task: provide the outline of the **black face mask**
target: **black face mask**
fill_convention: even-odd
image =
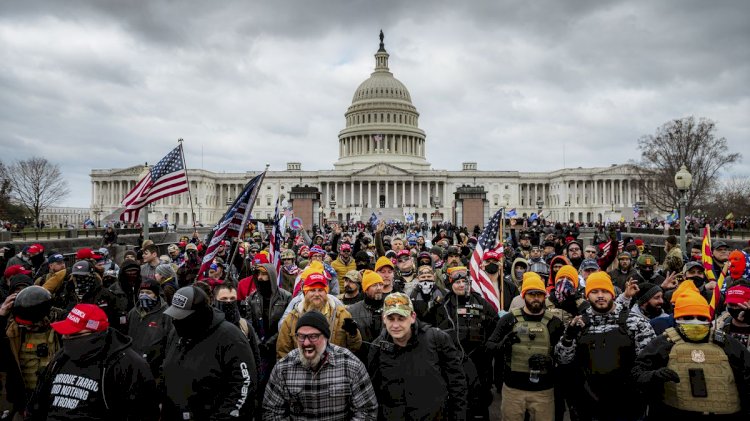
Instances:
[[[497,274],[499,271],[499,265],[496,263],[488,263],[485,268],[485,272],[489,274]]]
[[[89,276],[78,278],[75,281],[75,292],[79,299],[81,299],[87,294],[95,289],[96,285],[96,281],[93,276],[89,275]]]
[[[691,280],[697,288],[701,288],[705,283],[705,279],[703,277],[699,276],[692,276],[685,279],[690,280]]]
[[[30,260],[33,266],[33,267],[38,268],[44,261],[44,254],[43,256],[42,252],[31,257]]]
[[[207,330],[211,323],[213,318],[213,312],[212,307],[205,307],[198,309],[192,314],[180,320],[176,319],[172,321],[176,332],[181,338],[188,339],[196,338],[203,334]]]
[[[748,323],[747,317],[748,313],[743,309],[737,308],[727,308],[727,310],[730,315],[733,319],[744,323]]]
[[[106,342],[107,336],[107,331],[104,331],[78,337],[63,339],[63,353],[70,357],[74,361],[78,361],[87,360],[99,354],[102,350]]]
[[[639,271],[640,275],[647,281],[651,279],[653,277],[654,271],[652,268],[640,268]]]
[[[225,317],[225,320],[233,324],[238,324],[241,317],[240,314],[237,301],[216,301],[215,305],[218,310],[224,313]]]

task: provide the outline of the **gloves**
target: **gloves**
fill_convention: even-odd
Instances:
[[[680,379],[678,373],[666,367],[662,367],[653,372],[653,378],[665,383],[668,382],[680,383]]]
[[[582,327],[577,324],[572,323],[570,324],[569,324],[565,330],[565,338],[571,340],[577,339],[581,333],[583,329],[583,327]]]
[[[514,344],[519,343],[520,343],[520,339],[515,331],[512,331],[506,335],[504,339],[500,342],[499,347],[504,350],[509,350]]]
[[[343,324],[342,328],[348,335],[352,336],[356,336],[356,335],[358,331],[358,324],[351,318],[345,318]]]

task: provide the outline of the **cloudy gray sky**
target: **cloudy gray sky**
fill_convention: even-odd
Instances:
[[[71,1],[5,2],[0,17],[0,158],[5,162],[41,155],[61,165],[73,193],[64,204],[88,207],[90,199],[89,171],[94,168],[119,168],[158,160],[184,137],[188,165],[213,171],[238,172],[261,169],[266,161],[279,171],[287,161],[301,161],[304,169],[330,169],[338,156],[337,137],[355,89],[373,71],[378,31],[384,29],[391,70],[409,89],[428,137],[427,156],[434,168],[458,170],[462,161],[477,161],[480,170],[553,170],[568,166],[600,166],[637,158],[636,140],[671,119],[692,115],[714,119],[733,151],[746,152],[750,136],[750,1],[469,1],[343,1],[144,1],[99,2]],[[750,154],[730,169],[731,174],[750,175]]]

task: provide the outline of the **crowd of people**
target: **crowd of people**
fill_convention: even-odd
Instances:
[[[111,247],[78,249],[70,266],[62,254],[35,243],[16,250],[11,243],[2,248],[0,293],[0,420],[219,420],[230,419],[289,420],[489,420],[492,401],[499,400],[502,420],[750,419],[750,261],[747,250],[734,249],[722,240],[713,241],[711,268],[703,264],[700,243],[683,252],[672,235],[663,241],[667,256],[659,262],[643,240],[619,235],[614,225],[600,231],[592,241],[582,242],[576,224],[523,223],[510,220],[504,247],[485,251],[478,262],[472,258],[479,232],[457,227],[377,223],[285,232],[276,263],[266,232],[252,231],[242,240],[221,241],[207,270],[200,272],[208,244],[197,233],[161,248],[147,240],[115,259]],[[501,308],[496,309],[477,289],[472,274],[480,271],[492,285]]]

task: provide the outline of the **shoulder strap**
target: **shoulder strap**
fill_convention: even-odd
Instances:
[[[668,341],[674,344],[677,344],[683,341],[682,337],[678,333],[675,328],[669,328],[664,331],[663,335],[666,337]]]
[[[512,313],[516,319],[516,320],[520,320],[523,318],[523,314],[521,308],[516,308],[512,310]]]
[[[543,314],[542,323],[546,326],[547,326],[554,316],[548,311],[545,311]]]
[[[248,337],[249,333],[249,327],[246,319],[244,318],[240,318],[239,325],[240,328],[246,337]]]
[[[618,325],[620,325],[620,327],[627,328],[627,320],[629,316],[629,312],[630,313],[628,308],[623,306],[623,307],[618,317]]]

